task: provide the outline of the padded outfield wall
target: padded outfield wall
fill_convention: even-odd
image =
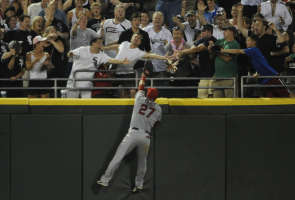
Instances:
[[[148,169],[145,179],[144,192],[137,194],[131,194],[136,170],[136,155],[133,151],[123,161],[108,189],[102,189],[92,188],[96,178],[101,175],[114,154],[117,147],[128,129],[133,103],[133,99],[94,99],[90,100],[58,99],[0,99],[0,200],[63,200],[67,199],[76,200],[177,200],[181,199],[192,200],[198,199],[207,200],[217,199],[224,200],[276,200],[286,198],[294,200],[295,196],[293,192],[295,175],[294,169],[295,137],[294,133],[295,113],[295,100],[287,99],[159,99],[163,112],[163,122],[153,133],[148,163]]]

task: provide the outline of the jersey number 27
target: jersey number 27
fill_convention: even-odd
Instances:
[[[148,118],[154,113],[155,109],[153,107],[149,107],[145,104],[141,104],[141,105],[140,109],[138,113],[142,115],[146,115],[147,119]],[[146,114],[147,112],[147,116]],[[147,111],[148,110],[150,111]]]

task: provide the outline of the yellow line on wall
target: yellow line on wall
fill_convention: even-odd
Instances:
[[[29,103],[28,99],[26,98],[0,98],[0,105],[28,105]]]
[[[182,98],[184,99],[174,98],[169,99],[167,98],[158,98],[156,102],[163,105],[178,106],[241,106],[277,105],[295,105],[295,98],[220,98],[216,99],[212,98],[207,99],[189,98]],[[52,98],[46,99],[39,99],[17,98],[0,98],[0,105],[23,105],[40,106],[44,105],[51,106],[81,106],[85,105],[102,106],[126,106],[134,104],[134,99],[114,99],[110,98],[92,99],[56,99]]]

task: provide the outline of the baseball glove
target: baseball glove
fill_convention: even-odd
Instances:
[[[167,67],[166,71],[172,74],[175,74],[178,68],[177,67],[177,66],[179,62],[179,60],[178,60],[174,62],[169,60],[167,63]]]

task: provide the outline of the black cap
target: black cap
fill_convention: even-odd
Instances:
[[[209,31],[213,32],[213,26],[210,24],[206,24],[204,25],[203,26],[202,32],[203,31]]]
[[[195,11],[191,10],[189,11],[185,14],[185,17],[191,16],[195,16],[196,15]]]
[[[229,30],[233,32],[234,33],[238,32],[237,31],[237,29],[233,26],[226,26],[221,29],[223,30]]]
[[[90,40],[89,44],[92,45],[92,43],[96,42],[98,40],[104,40],[104,38],[102,36],[98,36]]]

